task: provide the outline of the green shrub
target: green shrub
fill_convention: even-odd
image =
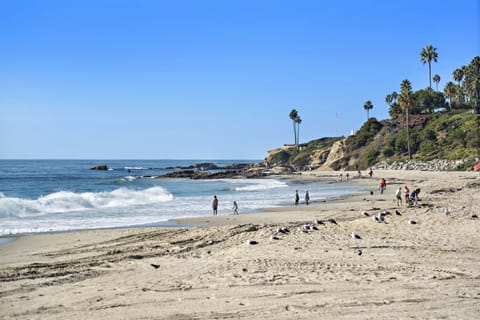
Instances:
[[[372,141],[378,132],[382,129],[383,125],[379,122],[378,122],[376,118],[370,118],[358,131],[353,137],[350,145],[352,150],[354,150],[365,146]]]
[[[374,149],[369,151],[368,151],[365,158],[366,163],[365,163],[367,167],[368,167],[375,163],[380,153],[378,150]]]
[[[393,156],[395,152],[394,153],[394,148],[390,146],[386,145],[382,151],[383,156],[386,158]]]
[[[435,141],[437,137],[436,132],[430,129],[424,129],[421,135],[422,140]]]
[[[403,153],[408,152],[407,133],[406,129],[402,129],[395,139],[395,150],[400,153]]]
[[[290,158],[291,158],[291,154],[283,150],[279,152],[273,155],[272,154],[271,161],[272,163],[276,163],[283,164],[289,162]]]

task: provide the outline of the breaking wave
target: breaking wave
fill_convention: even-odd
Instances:
[[[287,183],[282,181],[269,179],[253,179],[249,180],[244,180],[244,184],[240,186],[235,187],[234,190],[237,191],[249,191],[266,190],[271,189],[288,187]]]
[[[173,195],[161,187],[154,187],[142,190],[133,190],[126,188],[121,188],[108,192],[95,192],[76,193],[67,191],[63,191],[52,193],[34,200],[20,198],[6,197],[0,192],[0,217],[23,217],[36,216],[46,214],[88,210],[95,209],[112,208],[151,204],[173,200]]]

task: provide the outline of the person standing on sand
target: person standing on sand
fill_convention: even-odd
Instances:
[[[403,191],[404,198],[405,202],[405,205],[408,206],[409,202],[409,196],[410,192],[408,187],[405,184]]]
[[[218,212],[217,210],[218,208],[218,200],[216,195],[214,195],[212,202],[213,215],[216,216],[217,216]]]
[[[299,201],[299,197],[298,190],[296,190],[295,195],[295,205],[298,205]]]
[[[238,206],[236,201],[233,201],[233,206],[232,211],[233,209],[233,215],[238,215]]]
[[[396,192],[395,195],[395,197],[397,201],[397,206],[401,206],[402,204],[402,192],[401,187],[399,187]]]
[[[305,201],[306,205],[309,205],[309,202],[310,198],[308,190],[306,190],[305,195]]]

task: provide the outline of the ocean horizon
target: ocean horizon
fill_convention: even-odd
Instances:
[[[297,179],[260,178],[256,179],[248,178],[201,180],[174,178],[153,178],[183,167],[204,163],[212,163],[220,167],[241,163],[254,163],[258,160],[49,160],[0,160],[0,236],[6,236],[22,234],[110,228],[162,225],[174,224],[171,220],[189,217],[212,216],[211,201],[213,195],[217,195],[219,202],[219,215],[227,215],[232,213],[233,200],[238,203],[240,214],[255,213],[263,208],[289,206],[293,204],[295,190],[299,190],[302,199],[305,191],[309,190],[311,200],[314,202],[340,196],[345,196],[361,191],[359,188],[346,184],[304,181]],[[107,165],[110,170],[102,171],[89,169],[98,165]]]

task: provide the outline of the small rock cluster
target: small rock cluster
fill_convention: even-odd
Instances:
[[[412,160],[408,161],[395,161],[390,164],[384,161],[376,164],[371,168],[373,169],[398,170],[407,170],[430,171],[448,171],[455,170],[461,165],[469,161],[469,159],[454,160],[438,159],[433,159],[435,160],[425,161]],[[478,162],[480,159],[474,159]]]

